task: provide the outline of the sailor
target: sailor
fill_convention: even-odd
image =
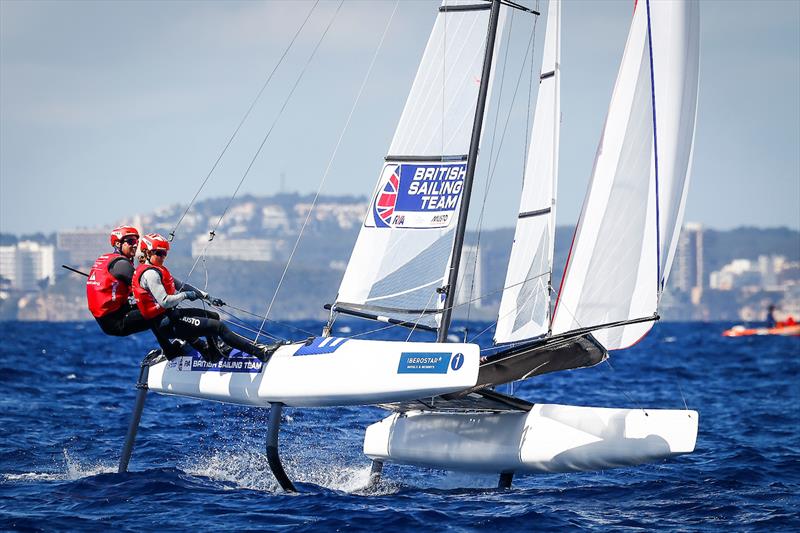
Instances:
[[[261,361],[266,362],[279,345],[266,345],[258,344],[233,332],[222,323],[218,314],[212,311],[194,308],[177,308],[178,304],[185,300],[193,301],[203,299],[215,306],[226,305],[222,300],[179,280],[175,279],[164,265],[170,246],[169,241],[159,234],[152,233],[144,236],[141,240],[141,248],[145,262],[138,266],[133,277],[133,291],[136,298],[138,307],[144,317],[158,322],[156,334],[186,340],[196,347],[193,341],[204,336],[208,342],[206,354],[201,350],[201,354],[214,363],[222,358],[228,346],[257,357]]]
[[[774,304],[770,303],[768,307],[767,314],[767,328],[774,328],[778,325],[775,316],[776,307]]]
[[[133,261],[139,239],[139,232],[135,227],[123,225],[116,228],[110,233],[110,241],[113,251],[97,258],[89,274],[86,287],[88,308],[105,334],[113,336],[125,336],[151,329],[152,323],[142,315],[134,302],[130,301],[132,279],[134,272]]]

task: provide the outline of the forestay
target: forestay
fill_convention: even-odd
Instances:
[[[550,294],[554,244],[555,218],[555,193],[557,185],[560,121],[560,1],[554,0],[549,5],[541,74],[528,157],[525,170],[520,208],[511,255],[503,291],[495,337],[495,342],[509,342],[545,335],[550,327]]]
[[[553,321],[553,333],[655,315],[659,298],[677,242],[691,160],[698,86],[698,62],[699,8],[696,2],[644,2],[636,7],[594,167],[590,186],[577,229]],[[594,335],[608,349],[625,348],[640,339],[651,328],[651,321],[597,331]]]
[[[336,305],[338,309],[371,310],[388,317],[433,326],[438,325],[444,298],[437,290],[444,286],[452,252],[455,227],[459,212],[472,126],[477,102],[489,16],[489,3],[469,1],[445,1],[437,18],[371,200],[368,211],[339,290]]]

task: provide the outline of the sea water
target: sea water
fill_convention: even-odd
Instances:
[[[689,408],[700,412],[700,428],[695,453],[655,464],[599,472],[517,476],[510,490],[497,489],[497,476],[457,473],[387,464],[379,486],[366,489],[371,462],[360,453],[365,427],[388,414],[377,408],[285,409],[280,448],[286,471],[301,491],[297,494],[283,493],[271,475],[264,452],[268,410],[149,394],[128,474],[115,473],[134,400],[139,361],[154,344],[149,332],[119,340],[104,336],[94,323],[26,323],[0,322],[0,530],[231,531],[473,531],[652,529],[800,531],[800,338],[756,337],[729,339],[719,335],[729,324],[659,324],[642,342],[594,368],[548,374],[502,389],[535,402],[614,407]],[[313,322],[294,322],[286,326],[272,325],[269,331],[283,338],[301,339],[322,326]],[[342,323],[351,336],[376,326],[364,322]],[[379,331],[380,338],[406,339],[407,333],[399,327]],[[466,324],[468,338],[489,324]],[[485,346],[492,340],[490,330],[478,340]]]

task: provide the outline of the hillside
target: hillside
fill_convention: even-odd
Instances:
[[[303,237],[295,250],[298,235],[305,222],[313,195],[281,194],[267,197],[245,196],[237,199],[229,206],[223,223],[217,228],[213,243],[208,241],[209,234],[228,204],[228,198],[207,199],[196,203],[178,228],[168,264],[177,277],[184,278],[191,272],[190,281],[241,308],[260,316],[266,311],[292,252],[292,262],[270,314],[273,318],[294,319],[325,316],[322,305],[333,301],[368,205],[364,197],[321,197],[304,230]],[[789,261],[800,261],[800,232],[784,228],[763,229],[747,227],[724,231],[709,229],[704,232],[704,266],[706,274],[736,259],[756,259],[761,255],[783,255]],[[467,232],[466,244],[480,243],[482,266],[482,307],[471,311],[470,317],[493,320],[499,300],[514,232],[511,228]],[[82,305],[82,278],[59,269],[56,283],[37,298],[57,298],[59,317],[67,319],[89,318]],[[134,217],[145,230],[169,234],[187,207],[175,205]],[[265,260],[250,261],[225,259],[210,252],[232,242],[247,243],[246,239],[255,239],[269,248]],[[554,286],[558,287],[572,239],[573,227],[557,227],[554,269]],[[2,301],[0,312],[4,318],[15,318],[17,302]],[[23,238],[49,244],[57,242],[54,235],[38,234]],[[0,240],[5,245],[14,244],[20,237],[3,233]],[[207,247],[206,259],[195,264],[195,258]],[[38,307],[49,308],[45,302]]]

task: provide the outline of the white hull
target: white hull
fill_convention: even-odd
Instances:
[[[446,413],[422,412],[396,413],[368,427],[364,442],[364,454],[375,460],[460,471],[477,472],[549,473],[558,472],[592,471],[651,462],[694,451],[698,427],[698,412],[686,410],[654,410],[583,407],[537,403],[530,412],[490,413]]]
[[[266,364],[248,356],[223,360],[222,365],[209,367],[197,354],[154,365],[149,369],[148,389],[157,392],[245,405],[266,406],[277,401],[289,406],[315,407],[370,404],[408,400],[439,395],[463,390],[476,384],[479,364],[479,348],[476,344],[399,342],[360,340],[329,337],[315,339],[311,345],[294,344],[281,347]]]

